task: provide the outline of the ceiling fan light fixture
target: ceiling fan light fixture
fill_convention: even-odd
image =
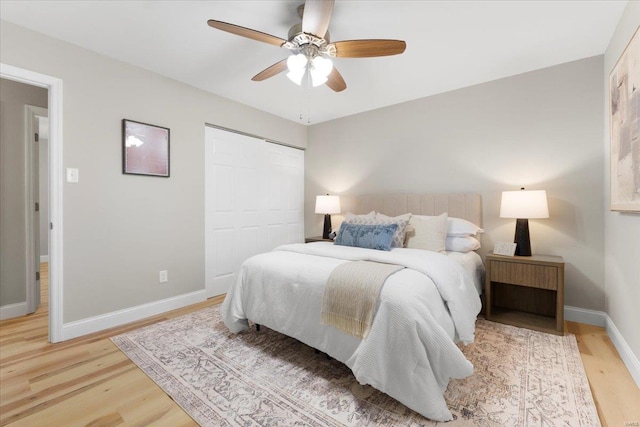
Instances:
[[[291,55],[287,60],[287,67],[290,72],[296,73],[300,72],[304,72],[308,61],[306,56],[301,53],[297,53],[299,54]]]
[[[318,56],[315,56],[311,61],[309,67],[313,87],[319,86],[327,82],[329,73],[330,74],[333,67],[332,60]]]
[[[327,82],[328,79],[327,76],[322,73],[318,70],[314,68],[310,68],[310,72],[312,84],[313,88],[321,85]]]
[[[301,85],[304,76],[307,68],[308,59],[305,54],[300,53],[289,56],[287,60],[287,67],[289,71],[286,76],[293,82],[298,85]]]
[[[311,62],[312,68],[322,75],[326,77],[331,73],[333,67],[333,63],[330,59],[319,56],[316,56]]]
[[[327,76],[324,76],[314,70],[311,70],[311,84],[313,87],[317,87],[326,83],[327,81]]]
[[[293,71],[289,71],[286,76],[293,82],[296,84],[300,86],[301,84],[306,71],[306,68],[301,68],[303,69]]]

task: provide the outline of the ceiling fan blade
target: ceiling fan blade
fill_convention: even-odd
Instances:
[[[270,78],[286,70],[287,68],[287,58],[272,65],[254,76],[251,80],[256,81],[262,81],[266,79]]]
[[[208,25],[214,28],[251,39],[274,45],[280,47],[287,41],[272,35],[255,30],[224,22],[211,19],[207,21]]]
[[[406,42],[399,40],[375,39],[365,39],[363,40],[355,40],[341,41],[330,43],[327,47],[327,53],[331,56],[350,58],[377,57],[394,55],[403,53],[406,48]]]
[[[302,32],[309,33],[320,38],[324,38],[328,28],[331,18],[332,12],[334,5],[334,0],[307,0],[304,5],[304,9],[302,25]]]
[[[341,75],[338,71],[334,66],[331,72],[328,77],[326,84],[327,86],[336,92],[340,92],[347,88],[346,83]]]

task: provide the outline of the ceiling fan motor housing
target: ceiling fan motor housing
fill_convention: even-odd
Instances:
[[[320,38],[310,34],[298,31],[301,29],[301,24],[294,25],[289,32],[289,40],[282,46],[296,53],[302,53],[310,59],[312,59],[319,55],[329,54],[328,43],[329,43],[328,36],[328,32],[326,38]]]

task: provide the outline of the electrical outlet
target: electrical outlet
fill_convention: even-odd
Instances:
[[[162,283],[168,282],[168,272],[167,270],[163,270],[159,272],[159,282]]]

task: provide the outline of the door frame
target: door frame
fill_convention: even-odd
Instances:
[[[39,252],[36,256],[36,234],[39,230],[40,224],[36,223],[35,212],[35,203],[40,203],[35,197],[34,185],[39,185],[39,182],[35,182],[35,169],[40,166],[34,163],[35,137],[36,130],[33,125],[35,117],[48,117],[48,110],[44,108],[30,105],[25,105],[24,109],[25,131],[25,214],[26,259],[27,261],[26,270],[26,291],[27,313],[32,313],[36,311],[38,296],[33,293],[37,292],[36,281],[36,274],[35,267],[39,261]]]
[[[63,80],[54,77],[6,64],[0,62],[0,77],[30,85],[48,89],[48,107],[50,128],[49,143],[49,216],[50,220],[49,241],[49,341],[53,343],[63,341],[63,214]]]

